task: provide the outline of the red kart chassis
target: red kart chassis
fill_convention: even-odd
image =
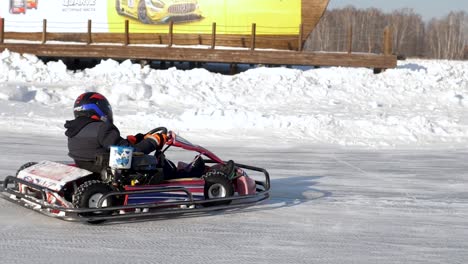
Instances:
[[[186,214],[202,214],[210,211],[223,209],[224,210],[251,206],[269,198],[270,192],[270,179],[269,174],[265,169],[242,164],[235,163],[236,170],[257,174],[256,179],[247,177],[249,184],[244,183],[240,178],[233,182],[237,192],[231,197],[204,199],[200,197],[199,193],[193,185],[203,186],[204,181],[202,178],[194,179],[167,181],[160,184],[150,185],[123,186],[119,191],[113,191],[105,194],[98,200],[95,208],[75,208],[59,201],[64,198],[55,190],[35,183],[31,181],[14,176],[7,176],[4,181],[0,181],[0,196],[7,200],[49,216],[69,221],[81,221],[98,223],[107,220],[115,221],[129,219]],[[207,157],[205,164],[224,164],[225,162],[211,152],[200,146],[194,145],[170,132],[172,139],[168,141],[168,146],[173,146],[188,150],[197,152]],[[104,207],[105,201],[111,197],[124,197],[122,205]],[[128,202],[136,197],[145,197],[166,196],[166,194],[179,197],[176,199],[141,199],[136,202]],[[35,195],[31,196],[26,192],[20,190],[27,188],[34,190]],[[241,185],[251,185],[246,187]]]

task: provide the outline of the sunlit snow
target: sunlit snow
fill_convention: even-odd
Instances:
[[[212,73],[204,69],[180,70],[173,68],[166,70],[156,70],[126,61],[103,60],[94,68],[74,72],[67,69],[64,63],[51,61],[45,64],[35,56],[4,51],[0,56],[0,125],[6,130],[15,131],[33,126],[37,132],[62,133],[64,120],[72,118],[72,103],[80,93],[87,91],[97,91],[107,96],[114,108],[116,124],[125,133],[142,132],[161,125],[192,136],[216,138],[220,135],[238,139],[251,139],[265,144],[298,141],[305,143],[336,144],[346,146],[376,147],[448,145],[468,143],[467,115],[468,79],[468,62],[456,61],[407,60],[399,62],[398,67],[376,75],[370,69],[358,68],[326,68],[305,70],[282,68],[255,68],[232,76]]]

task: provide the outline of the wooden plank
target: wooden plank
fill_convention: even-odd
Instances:
[[[318,53],[308,52],[286,51],[237,50],[225,50],[185,48],[151,47],[142,46],[90,45],[65,45],[49,44],[45,45],[31,44],[21,44],[17,43],[11,44],[5,43],[0,45],[0,49],[8,49],[14,52],[23,53],[30,53],[39,56],[81,58],[79,57],[92,58],[135,59],[156,60],[179,61],[208,62],[235,63],[258,64],[288,65],[331,66],[360,67],[377,68],[383,69],[396,67],[396,56],[390,55],[360,54],[354,53],[350,54],[344,53]]]
[[[256,35],[255,48],[265,49],[298,50],[298,35]],[[198,45],[200,40],[208,46],[213,42],[212,34],[173,34],[173,43],[180,45]],[[168,34],[157,34],[158,38],[155,42],[155,34],[141,33],[130,33],[130,36],[132,44],[159,44],[168,45],[170,41]],[[250,39],[251,35],[232,35],[216,34],[216,46],[241,47],[246,47],[246,39]],[[47,40],[52,41],[56,41],[79,42],[86,43],[88,39],[88,33],[55,33],[47,32]],[[93,43],[122,43],[122,33],[92,33],[92,39]],[[36,33],[32,32],[28,33],[18,32],[5,32],[5,39],[35,41],[41,41],[42,37],[41,33]],[[164,35],[163,38],[158,36]]]

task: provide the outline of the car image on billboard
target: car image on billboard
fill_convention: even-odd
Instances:
[[[38,0],[10,0],[9,2],[10,6],[9,11],[11,14],[26,14],[26,10],[29,9],[37,9],[38,4]]]
[[[27,0],[27,9],[37,9],[38,4],[38,0]]]
[[[180,23],[200,20],[203,18],[197,0],[116,0],[115,8],[118,14],[134,18],[145,24],[166,24],[171,22]]]
[[[10,5],[9,12],[12,14],[25,14],[26,12],[27,5],[27,1],[25,0],[10,0]]]

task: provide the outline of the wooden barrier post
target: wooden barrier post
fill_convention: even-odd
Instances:
[[[169,25],[169,40],[168,47],[172,47],[173,43],[173,31],[174,23],[172,20]]]
[[[45,44],[47,40],[47,20],[45,19],[43,19],[43,25],[42,40],[42,44]]]
[[[212,25],[212,29],[211,44],[211,49],[215,49],[216,43],[216,25],[215,21]]]
[[[252,24],[251,37],[251,45],[250,49],[252,50],[255,50],[256,34],[256,23],[254,23]]]
[[[125,20],[125,34],[124,45],[127,46],[128,46],[130,42],[129,29],[129,20]]]
[[[87,45],[91,44],[92,42],[92,21],[90,20],[88,20],[88,24],[87,39]]]
[[[352,53],[353,39],[353,28],[352,23],[349,28],[348,37],[348,54],[351,54]]]
[[[299,52],[303,51],[303,24],[300,24],[299,27],[298,44],[298,50]]]
[[[393,30],[391,26],[387,26],[384,31],[384,36],[383,51],[384,55],[391,55],[393,52]]]
[[[0,18],[0,44],[3,44],[4,42],[4,18]]]

